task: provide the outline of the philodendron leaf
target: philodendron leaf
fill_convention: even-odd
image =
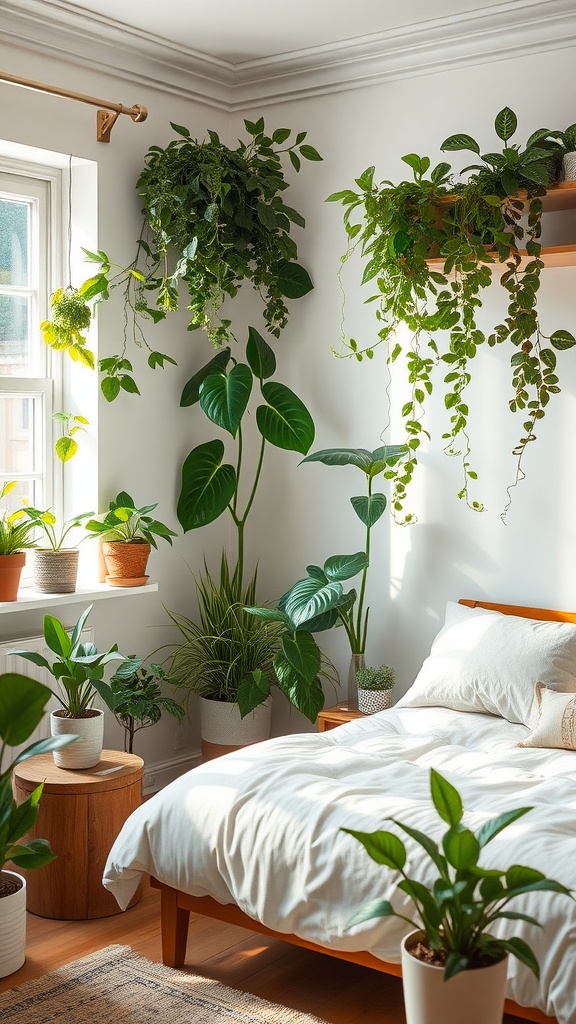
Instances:
[[[286,656],[283,649],[276,654],[273,662],[278,684],[289,700],[292,705],[308,718],[311,722],[315,722],[318,714],[324,705],[324,695],[318,677],[311,681],[298,673]]]
[[[249,327],[249,334],[246,349],[246,355],[247,361],[253,373],[258,379],[263,380],[272,376],[276,369],[276,358],[272,349],[265,340],[253,327]]]
[[[376,493],[369,496],[357,496],[350,499],[352,505],[357,515],[363,523],[365,525],[370,528],[377,522],[384,512],[387,502],[385,495],[381,493]]]
[[[259,669],[255,669],[242,680],[238,688],[237,695],[237,699],[241,718],[243,718],[266,700],[270,694],[270,682],[268,674]]]
[[[304,625],[310,620],[335,608],[343,593],[342,585],[338,582],[323,584],[317,580],[307,577],[294,585],[283,601],[283,609],[289,617],[295,626]]]
[[[337,448],[331,448],[317,451],[309,455],[301,461],[302,463],[311,462],[319,462],[326,465],[354,465],[368,475],[372,461],[372,456],[371,452],[365,449]]]
[[[236,486],[236,473],[233,466],[222,463],[224,452],[224,443],[218,439],[199,445],[188,454],[182,469],[182,484],[177,506],[177,516],[184,532],[201,527],[217,519],[227,507],[234,494]]]
[[[17,673],[4,673],[2,677],[0,688],[0,739],[9,746],[18,746],[30,737],[44,716],[44,709],[51,696],[50,689],[39,682]]]
[[[369,566],[369,562],[365,552],[361,551],[348,555],[339,555],[331,556],[324,564],[324,571],[329,580],[334,581],[348,580],[355,576]]]
[[[240,363],[233,367],[228,375],[221,373],[209,375],[200,385],[199,391],[201,408],[212,421],[235,437],[248,403],[252,387],[253,379],[252,372],[247,365]]]
[[[312,634],[308,631],[298,631],[291,636],[286,634],[282,639],[282,650],[287,661],[299,675],[311,681],[319,674],[321,666],[321,657],[320,650]]]
[[[230,358],[230,348],[225,348],[219,352],[206,364],[195,373],[189,380],[184,387],[180,402],[181,407],[191,406],[199,401],[199,390],[202,383],[209,375],[222,372],[226,369]]]
[[[263,437],[272,444],[277,447],[306,454],[314,440],[315,430],[312,418],[301,400],[286,386],[276,382],[269,381],[262,386],[262,394],[267,404],[258,407],[256,413],[257,426]]]
[[[288,298],[294,299],[302,297],[312,290],[314,286],[308,273],[303,267],[294,262],[283,260],[276,264],[275,270],[276,278],[276,282],[282,295]]]

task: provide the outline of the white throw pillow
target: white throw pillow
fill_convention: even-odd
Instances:
[[[536,685],[539,680],[552,690],[576,693],[576,625],[564,622],[537,620],[451,603],[447,604],[445,624],[433,642],[430,655],[425,661],[412,687],[398,703],[398,707],[441,706],[463,711],[495,714],[512,722],[529,725]]]
[[[576,750],[576,694],[555,692],[538,682],[536,689],[538,720],[531,734],[518,746],[527,747],[545,747]]]

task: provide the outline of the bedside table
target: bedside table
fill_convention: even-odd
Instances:
[[[358,718],[367,717],[355,707],[351,707],[348,702],[345,700],[332,707],[323,709],[318,715],[318,732],[322,732],[330,730]]]

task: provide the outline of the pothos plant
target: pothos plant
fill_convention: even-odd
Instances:
[[[365,261],[362,283],[375,282],[376,289],[367,301],[374,302],[379,329],[375,344],[361,348],[353,338],[346,341],[344,354],[359,360],[373,357],[376,346],[383,345],[389,366],[404,353],[410,394],[402,409],[408,455],[388,476],[393,480],[392,508],[396,518],[408,522],[415,516],[404,514],[406,492],[416,466],[422,437],[429,435],[424,425],[425,405],[434,388],[434,371],[441,372],[445,408],[450,419],[443,435],[446,454],[461,457],[463,481],[458,494],[472,509],[481,510],[484,505],[470,496],[470,483],[477,478],[472,466],[468,427],[469,408],[466,392],[472,378],[472,362],[481,345],[511,344],[512,392],[508,407],[524,416],[522,436],[514,450],[517,460],[514,484],[523,478],[522,461],[527,445],[535,439],[536,424],[542,419],[551,396],[559,391],[556,353],[576,345],[576,338],[564,328],[545,336],[536,302],[543,265],[540,239],[543,195],[556,182],[563,145],[558,133],[542,127],[531,135],[524,148],[509,142],[517,129],[517,117],[507,106],[495,118],[495,133],[504,144],[501,151],[482,155],[477,141],[465,133],[448,137],[441,146],[442,151],[472,150],[478,161],[462,170],[468,178],[458,181],[445,161],[432,168],[430,158],[412,153],[401,158],[413,171],[413,181],[375,183],[373,166],[356,179],[358,191],[346,189],[327,198],[345,205],[344,222],[349,242],[343,265],[357,249]],[[500,282],[507,294],[507,315],[486,334],[477,319],[484,290],[493,282],[489,266],[504,266]],[[397,333],[403,324],[410,331],[410,342],[404,348]]]
[[[283,160],[287,158],[297,173],[303,160],[321,161],[318,151],[306,142],[307,133],[281,127],[267,134],[263,117],[254,122],[244,120],[248,138],[231,149],[210,129],[205,140],[195,140],[187,127],[171,124],[177,135],[165,148],[151,146],[136,185],[143,204],[144,221],[134,260],[127,268],[112,262],[106,252],[83,250],[88,261],[95,264],[95,273],[66,301],[73,304],[74,319],[64,321],[59,308],[66,297],[60,289],[53,322],[43,325],[45,340],[55,348],[67,348],[71,355],[89,365],[94,356],[86,348],[86,340],[80,333],[90,322],[89,302],[106,300],[115,287],[124,289],[124,327],[121,351],[99,361],[104,396],[111,402],[122,392],[139,393],[128,354],[129,342],[148,349],[148,364],[153,369],[175,360],[149,346],[142,328],[142,320],[157,322],[179,307],[179,283],[184,282],[188,292],[189,330],[204,329],[216,347],[232,341],[231,321],[220,315],[225,300],[236,295],[243,282],[249,281],[262,298],[264,320],[270,334],[277,338],[289,319],[286,300],[300,298],[313,288],[309,274],[297,261],[297,245],[291,234],[292,226],[305,227],[304,217],[284,201],[283,194],[290,184],[285,180]]]

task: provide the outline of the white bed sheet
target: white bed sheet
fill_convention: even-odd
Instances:
[[[386,818],[391,815],[439,839],[445,828],[434,810],[429,793],[429,767],[444,773],[463,795],[467,824],[473,828],[503,810],[529,805],[535,809],[495,838],[483,851],[481,864],[502,869],[516,862],[540,869],[576,891],[576,752],[517,747],[529,730],[492,716],[432,708],[395,708],[321,734],[300,734],[273,739],[201,765],[143,804],[128,820],[110,852],[103,883],[126,908],[144,871],[191,895],[209,895],[222,903],[234,902],[251,917],[280,932],[293,933],[327,947],[367,951],[388,962],[398,962],[400,940],[409,928],[395,917],[368,922],[345,934],[344,925],[357,908],[377,897],[390,899],[399,911],[411,911],[409,899],[396,892],[397,874],[374,863],[356,840],[340,831],[342,826],[365,831],[391,827]],[[533,916],[546,926],[540,930],[520,922],[499,922],[494,934],[520,934],[533,948],[541,966],[541,981],[511,957],[507,995],[521,1005],[536,1006],[565,1024],[576,1023],[576,903],[563,895],[540,893],[519,897],[512,908]],[[419,847],[402,834],[408,848],[410,873],[423,881],[434,871]]]

